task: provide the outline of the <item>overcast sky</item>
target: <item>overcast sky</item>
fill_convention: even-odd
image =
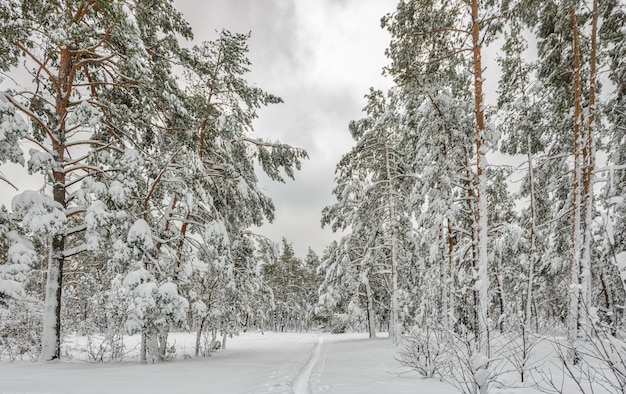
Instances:
[[[383,89],[391,84],[381,74],[383,66],[388,63],[383,53],[389,42],[389,36],[380,26],[380,17],[396,8],[397,0],[176,0],[175,3],[192,25],[197,43],[215,37],[222,28],[241,33],[253,32],[249,44],[252,71],[247,78],[260,87],[283,98],[284,104],[274,105],[260,112],[255,128],[258,135],[306,149],[310,157],[303,165],[302,171],[296,173],[296,180],[281,184],[262,179],[261,188],[273,199],[276,209],[276,220],[257,231],[277,242],[284,236],[293,244],[298,256],[305,257],[309,246],[319,254],[337,235],[327,228],[322,230],[320,224],[321,210],[335,201],[332,194],[335,167],[341,156],[349,150],[353,143],[347,128],[349,121],[362,117],[361,110],[365,104],[364,97],[370,86]]]

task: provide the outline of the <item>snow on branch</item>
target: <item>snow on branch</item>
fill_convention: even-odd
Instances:
[[[29,230],[41,236],[52,236],[63,232],[65,228],[66,216],[63,211],[63,207],[49,196],[35,191],[27,190],[15,196],[12,201],[12,209],[17,218],[22,221],[22,225]]]

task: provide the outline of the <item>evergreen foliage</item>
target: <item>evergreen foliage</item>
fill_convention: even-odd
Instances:
[[[41,174],[45,186],[40,191],[23,191],[14,198],[10,213],[1,213],[4,256],[0,272],[0,294],[6,308],[5,298],[24,300],[25,274],[40,260],[47,272],[40,360],[59,359],[63,331],[76,330],[87,335],[102,333],[113,342],[126,333],[141,332],[143,361],[164,359],[169,329],[204,329],[210,316],[212,326],[231,332],[239,327],[242,315],[258,315],[261,307],[248,296],[264,282],[251,261],[256,246],[247,229],[273,219],[273,202],[258,189],[255,165],[277,182],[292,177],[307,155],[304,150],[251,137],[252,125],[259,108],[282,101],[243,79],[251,64],[246,56],[248,35],[222,31],[217,39],[188,50],[178,40],[193,38],[190,26],[169,0],[139,1],[13,1],[0,5],[0,68],[6,76],[21,69],[29,73],[33,82],[20,81],[0,94],[0,160],[24,165],[31,174]],[[181,70],[186,83],[178,81],[175,70]]]

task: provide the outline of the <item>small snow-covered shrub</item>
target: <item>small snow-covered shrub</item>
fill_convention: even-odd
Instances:
[[[6,360],[7,361],[27,360],[34,361],[37,359],[40,349],[40,336],[42,324],[41,316],[42,316],[39,306],[36,302],[22,301],[18,303],[12,303],[6,308],[0,308],[0,361]]]
[[[504,350],[504,356],[517,372],[521,382],[527,381],[529,377],[537,368],[542,362],[542,360],[537,360],[535,353],[537,346],[543,342],[544,338],[537,334],[532,333],[524,325],[520,325],[520,331],[512,330],[498,336],[496,340],[500,342],[497,345]]]
[[[15,224],[6,213],[4,207],[0,207],[0,360],[14,361],[26,359],[35,360],[39,352],[41,321],[41,303],[36,299],[38,287],[33,285],[33,279],[38,276],[32,267],[38,262],[38,254],[34,243],[18,232],[15,228]]]
[[[462,327],[460,332],[445,329],[433,324],[427,324],[422,328],[414,329],[406,338],[406,344],[400,352],[398,361],[405,366],[412,368],[424,377],[436,377],[452,385],[462,394],[487,394],[497,381],[499,376],[504,373],[503,365],[505,361],[498,350],[497,356],[483,354],[478,348],[477,338],[473,334]]]
[[[343,333],[347,332],[349,325],[349,318],[347,314],[334,314],[330,322],[330,329],[331,333],[336,334]]]
[[[123,338],[123,334],[116,330],[110,330],[105,333],[100,335],[88,335],[86,339],[85,353],[88,357],[88,361],[93,362],[99,362],[122,361],[123,357],[129,352],[125,348]]]
[[[460,333],[451,333],[449,342],[450,350],[451,348],[449,361],[446,365],[447,369],[444,374],[444,380],[451,384],[460,392],[466,394],[485,394],[489,392],[490,388],[497,378],[501,370],[496,358],[483,354],[478,348],[477,338],[471,332],[462,332]]]
[[[416,371],[421,375],[428,378],[440,376],[446,367],[450,357],[449,350],[448,341],[446,337],[446,332],[439,327],[433,327],[427,325],[422,328],[413,328],[409,334],[405,337],[405,342],[399,353],[398,361],[403,365]]]
[[[612,328],[594,325],[590,330],[591,335],[587,335],[586,340],[578,340],[574,350],[569,343],[555,343],[555,349],[562,372],[555,377],[549,374],[543,373],[542,388],[544,392],[563,393],[563,376],[573,380],[581,393],[588,394],[595,393],[600,386],[604,392],[619,394],[626,393],[626,332],[620,331],[612,334]],[[572,364],[567,355],[572,349],[576,354],[576,362]]]

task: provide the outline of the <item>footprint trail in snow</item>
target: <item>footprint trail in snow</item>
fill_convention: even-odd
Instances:
[[[310,394],[310,379],[312,372],[320,357],[322,342],[323,344],[323,337],[319,337],[314,349],[310,357],[307,362],[302,369],[298,374],[295,379],[293,386],[293,390],[294,394]]]

